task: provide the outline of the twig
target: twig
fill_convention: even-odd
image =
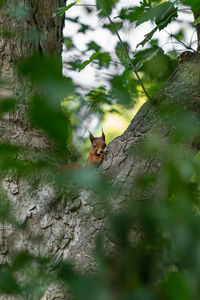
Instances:
[[[164,30],[169,36],[174,38],[175,39],[187,49],[192,50],[194,53],[195,50],[191,47],[187,45],[182,41],[177,38],[174,34],[170,33],[165,29]]]
[[[192,46],[192,42],[194,35],[196,32],[196,28],[195,28],[192,35],[191,36],[190,42],[190,46]]]
[[[93,7],[96,7],[96,4],[75,4],[75,6],[91,7],[89,6]]]
[[[108,15],[101,2],[102,1],[100,1],[102,8],[112,27],[118,38],[123,49],[125,54],[129,61],[133,71],[135,74],[144,92],[146,96],[149,100],[152,100],[146,89],[143,84],[141,79],[133,63],[125,46],[124,45],[124,44],[122,40],[114,23],[111,19],[109,15]]]

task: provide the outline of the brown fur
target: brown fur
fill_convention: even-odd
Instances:
[[[90,153],[86,163],[86,166],[95,167],[99,166],[102,162],[104,158],[105,154],[104,155],[104,150],[106,146],[105,137],[105,135],[102,129],[102,136],[100,137],[94,137],[90,132],[90,138],[91,144]]]

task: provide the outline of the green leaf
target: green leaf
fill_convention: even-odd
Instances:
[[[68,65],[70,65],[72,70],[76,70],[80,68],[79,67],[81,64],[81,60],[80,59],[76,59],[78,60],[68,61]]]
[[[62,66],[61,59],[51,56],[47,57],[36,55],[31,57],[24,60],[18,67],[19,71],[24,75],[29,77],[33,83],[39,85],[44,97],[48,100],[51,105],[55,107],[60,107],[60,101],[65,97],[74,94],[74,87],[71,79],[62,76]]]
[[[200,16],[193,22],[193,26],[198,26],[196,25],[200,24]]]
[[[136,48],[140,45],[144,46],[152,37],[156,31],[157,31],[158,27],[155,27],[152,31],[145,35],[145,39],[141,42],[138,44],[137,44]]]
[[[179,40],[182,40],[184,37],[184,31],[182,27],[178,32],[173,34],[173,37]]]
[[[30,107],[30,119],[32,123],[32,125],[36,127],[37,128],[43,129],[50,137],[52,137],[59,147],[64,150],[66,147],[69,136],[70,128],[70,123],[69,121],[63,113],[61,109],[56,109],[46,99],[38,96],[36,96],[32,99]]]
[[[112,34],[115,34],[115,32],[112,25],[110,24],[105,24],[104,23],[103,28],[105,28],[111,31]],[[123,22],[115,22],[115,26],[118,32],[122,27],[123,25]]]
[[[142,16],[137,20],[136,25],[137,26],[145,22],[150,20],[154,21],[160,30],[167,26],[172,20],[173,18],[177,16],[177,9],[174,5],[174,4],[169,2],[165,2],[161,4],[144,10]]]
[[[64,13],[76,4],[76,2],[72,3],[65,7],[59,8],[58,7],[57,12],[54,12],[52,16],[55,17],[58,15],[62,16]]]
[[[136,22],[136,26],[138,26],[143,23],[149,21],[154,21],[157,26],[147,34],[145,35],[145,39],[140,43],[136,46],[138,47],[140,45],[144,46],[152,37],[157,30],[160,30],[166,27],[177,15],[177,9],[172,2],[165,2],[158,5],[157,5],[153,7],[148,7],[144,6],[136,7],[126,10],[121,10],[119,17],[120,18],[124,20],[128,19],[131,22]]]
[[[178,10],[174,5],[174,4],[169,2],[165,2],[158,6],[157,7],[157,13],[155,18],[155,22],[160,30],[164,28],[176,17],[177,17],[177,10]]]
[[[134,60],[134,64],[138,71],[141,68],[145,62],[150,61],[153,57],[157,55],[159,51],[162,51],[160,47],[155,46],[154,47],[137,52],[134,55],[135,59]]]
[[[14,294],[19,293],[20,289],[20,288],[14,276],[7,266],[2,266],[1,264],[0,271],[0,292],[3,293],[10,294]]]
[[[188,287],[183,275],[177,272],[171,272],[165,280],[161,285],[164,290],[166,294],[168,299],[175,300],[187,300],[191,299],[191,295]]]
[[[144,12],[144,7],[133,7],[135,8],[123,9],[122,9],[119,16],[118,17],[123,20],[129,20],[130,22],[134,22],[138,20],[143,16]]]
[[[112,88],[111,93],[114,100],[117,101],[118,104],[126,106],[131,106],[132,108],[133,102],[133,95],[137,94],[137,87],[138,81],[133,78],[132,71],[128,70],[126,70],[121,74],[123,75],[114,76],[110,82],[111,82]]]
[[[7,98],[9,99],[1,99],[0,102],[0,117],[3,114],[8,113],[6,112],[13,111],[15,109],[16,105],[16,100],[11,98]]]
[[[11,222],[12,220],[11,209],[10,201],[7,198],[7,197],[2,189],[0,189],[0,221],[3,222],[1,221],[6,221]]]
[[[162,49],[157,46],[156,46],[151,47],[151,48],[140,51],[135,54],[135,58],[133,62],[136,67],[138,71],[142,71],[146,74],[152,79],[162,82],[166,80],[174,70],[176,64],[174,64],[175,60],[172,60],[169,56],[165,55]]]
[[[108,68],[110,64],[111,60],[111,58],[108,52],[102,52],[98,55],[97,59],[99,63],[100,68],[101,67],[105,67]]]
[[[0,0],[0,8],[5,4],[6,0]]]
[[[88,103],[91,108],[92,111],[97,112],[102,112],[103,110],[103,106],[104,104],[111,105],[112,103],[110,94],[108,93],[104,87],[101,86],[93,90],[88,93],[86,98]]]
[[[98,52],[101,48],[101,46],[100,46],[96,43],[93,41],[90,42],[86,45],[88,46],[88,50],[95,50],[95,52]]]
[[[20,147],[9,144],[0,143],[0,158],[5,157],[12,156],[16,157],[14,156],[20,152]]]
[[[85,61],[80,65],[79,66],[79,71],[83,70],[83,69],[95,59],[98,58],[96,57],[100,54],[99,50],[97,53],[92,54],[90,58],[88,58],[90,59]]]
[[[74,87],[71,79],[62,77],[62,67],[61,60],[54,57],[45,57],[36,55],[26,59],[19,65],[19,70],[22,74],[27,76],[31,79],[33,83],[40,87],[40,96],[37,95],[33,97],[29,109],[29,113],[30,119],[33,125],[38,128],[43,129],[48,135],[54,139],[60,148],[65,149],[67,141],[70,136],[69,132],[70,124],[69,120],[63,114],[60,103],[63,99],[63,98],[74,94]]]
[[[81,27],[78,31],[78,32],[85,33],[85,31],[90,30],[92,30],[91,27],[87,26],[89,25],[82,24],[78,24],[82,26]]]
[[[76,24],[79,23],[79,17],[72,18],[68,17],[66,17],[65,20],[72,22]]]
[[[200,8],[200,4],[199,0],[181,0],[182,4],[189,6],[190,6],[194,13],[196,12],[194,11],[196,11]]]
[[[121,63],[127,68],[129,65],[129,61],[126,54],[125,53],[123,48],[120,42],[118,42],[116,48],[115,47],[116,54],[118,57]],[[128,43],[123,43],[127,51],[128,53],[129,51],[129,47]]]
[[[64,44],[66,45],[67,49],[73,49],[74,47],[74,45],[71,38],[67,37],[65,37],[64,40]]]
[[[62,77],[62,64],[61,59],[54,56],[51,56],[45,57],[41,55],[34,55],[31,57],[29,57],[25,59],[18,65],[18,69],[20,73],[21,73],[25,76],[29,76],[31,80],[37,83],[40,83],[46,81],[47,79],[51,79],[60,80]]]
[[[96,3],[97,10],[101,10],[100,11],[99,15],[102,16],[110,15],[112,11],[112,9],[115,5],[117,1],[118,0],[97,0]]]
[[[33,259],[33,257],[28,253],[24,251],[19,252],[15,253],[14,258],[13,256],[12,266],[11,264],[12,271],[16,271],[15,272],[21,269],[27,265],[28,264],[30,264]]]
[[[151,47],[158,46],[158,41],[159,43],[158,39],[153,39],[150,41],[150,45],[153,46]]]

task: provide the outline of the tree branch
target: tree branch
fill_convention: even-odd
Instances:
[[[175,36],[174,34],[170,33],[166,30],[163,30],[171,37],[172,37],[178,41],[178,43],[179,43],[187,49],[193,51],[195,51],[193,48],[187,45],[182,41]]]

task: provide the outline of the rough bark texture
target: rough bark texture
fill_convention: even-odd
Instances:
[[[20,61],[21,59],[34,53],[40,52],[45,55],[49,54],[60,54],[62,47],[62,36],[63,20],[60,18],[52,18],[52,14],[56,9],[58,7],[66,5],[64,0],[50,1],[24,1],[16,0],[14,1],[6,1],[6,3],[0,11],[0,27],[2,35],[0,42],[0,79],[6,83],[0,86],[0,98],[6,98],[13,97],[18,99],[21,104],[19,106],[15,114],[10,115],[5,117],[5,123],[1,123],[0,135],[3,139],[7,139],[25,145],[40,147],[44,146],[43,138],[31,130],[28,130],[28,125],[25,119],[26,104],[24,105],[30,98],[32,86],[29,82],[17,77],[15,67],[15,63]],[[13,34],[9,39],[6,35],[7,32]]]
[[[19,78],[14,65],[23,58],[34,53],[40,53],[43,55],[61,55],[62,45],[62,31],[64,19],[60,17],[52,18],[52,15],[56,8],[65,6],[65,0],[46,0],[42,1],[34,0],[11,0],[5,2],[5,4],[0,10],[0,29],[1,33],[0,46],[0,76],[1,80],[0,91],[0,99],[12,98],[17,99],[18,106],[15,112],[7,114],[0,122],[0,134],[1,142],[7,141],[13,144],[27,147],[31,147],[36,156],[41,150],[49,148],[49,143],[43,135],[37,131],[31,128],[29,123],[26,118],[27,103],[31,96],[33,87],[29,81]],[[69,233],[61,233],[59,222],[49,230],[49,226],[53,224],[49,217],[42,212],[50,199],[55,198],[55,193],[51,186],[42,185],[34,187],[33,182],[20,179],[12,174],[7,174],[2,183],[3,187],[11,201],[16,218],[21,222],[25,222],[30,219],[28,226],[33,226],[27,234],[17,231],[12,225],[0,224],[0,263],[4,264],[10,261],[13,251],[18,250],[26,249],[37,255],[40,253],[46,253],[50,252],[59,254],[59,249],[63,248],[70,238]],[[31,245],[29,241],[40,232],[44,228],[47,242],[47,248],[44,241],[39,247],[36,242]],[[59,295],[58,286],[53,286],[46,294],[45,299],[54,299],[55,293]],[[61,235],[63,236],[62,243],[57,247],[55,242]],[[14,299],[14,297],[4,295],[0,295],[0,299]]]
[[[94,246],[95,235],[101,230],[106,230],[106,217],[97,197],[91,192],[81,191],[79,195],[73,193],[57,193],[53,186],[40,182],[35,185],[31,182],[7,176],[3,182],[3,186],[11,201],[16,218],[21,222],[27,224],[28,232],[17,230],[10,225],[0,224],[0,263],[9,262],[14,251],[24,249],[35,255],[54,255],[56,264],[60,260],[68,258],[72,260],[75,266],[81,267],[83,271],[94,267],[92,253]],[[177,69],[167,83],[156,96],[153,102],[148,101],[140,110],[127,129],[121,136],[116,138],[107,148],[107,155],[102,167],[104,174],[109,175],[111,182],[119,187],[116,192],[109,200],[114,209],[119,209],[127,199],[131,198],[134,187],[135,179],[141,172],[158,172],[160,164],[150,158],[141,158],[137,152],[138,144],[144,140],[147,134],[159,129],[161,143],[174,128],[167,128],[157,116],[164,103],[174,103],[193,111],[199,116],[200,110],[200,54],[187,54],[182,57]],[[3,97],[17,96],[26,101],[30,94],[31,87],[28,82],[23,83],[17,78],[14,67],[14,62],[23,56],[38,49],[44,54],[60,52],[61,26],[59,20],[50,18],[55,7],[63,6],[63,1],[22,1],[29,12],[23,22],[19,21],[3,11],[0,16],[1,27],[5,27],[27,31],[35,27],[41,30],[42,37],[38,44],[33,44],[29,42],[2,38],[0,46],[1,64],[1,70],[4,79],[8,79],[9,84],[0,91]],[[7,116],[1,123],[1,132],[2,140],[6,139],[14,143],[30,146],[35,149],[48,147],[46,139],[40,134],[24,124],[23,115],[26,105],[22,104],[15,114]],[[60,291],[57,285],[49,288],[42,299],[65,299],[64,295]],[[148,194],[142,195],[143,198],[152,198],[157,189],[153,188]],[[12,0],[10,6],[14,10],[21,2]],[[14,298],[1,295],[0,299],[12,299]],[[43,238],[38,240],[34,239],[39,235]],[[23,84],[23,96],[21,90]]]

